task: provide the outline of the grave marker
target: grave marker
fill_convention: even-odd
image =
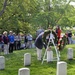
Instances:
[[[24,56],[24,66],[29,66],[31,63],[31,54],[29,53],[25,53]]]

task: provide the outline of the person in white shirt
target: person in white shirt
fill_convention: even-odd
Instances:
[[[32,37],[33,38],[31,34],[28,34],[27,37],[28,40],[27,45],[28,48],[32,48],[32,39],[33,41]]]
[[[20,50],[21,44],[21,36],[19,32],[17,36],[16,35],[17,41],[17,49]]]

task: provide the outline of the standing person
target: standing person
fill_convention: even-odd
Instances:
[[[3,36],[4,48],[4,54],[9,54],[9,39],[7,33],[7,31],[5,31],[3,32]]]
[[[69,44],[68,35],[68,30],[65,34],[67,41],[66,45],[67,44]]]
[[[37,52],[37,60],[41,60],[42,56],[42,52],[43,44],[44,44],[42,40],[44,32],[40,33],[37,37],[35,41],[35,44]]]
[[[21,46],[21,36],[19,32],[16,39],[17,39],[17,49],[20,50]]]
[[[2,52],[3,48],[3,43],[4,45],[3,41],[2,34],[0,34],[0,52]]]
[[[27,43],[28,41],[26,33],[24,36],[24,40],[25,48],[27,48]]]
[[[10,31],[8,36],[9,40],[9,53],[13,53],[14,45],[14,36],[12,31]]]
[[[33,38],[31,34],[30,33],[27,35],[28,43],[27,41],[27,46],[28,48],[32,48],[32,42]]]
[[[56,32],[58,39],[59,40],[61,36],[61,30],[60,26],[57,26],[56,28]]]
[[[69,30],[68,35],[69,44],[72,44],[72,32],[70,31]]]
[[[58,40],[57,43],[57,44],[59,48],[60,42],[61,34],[61,30],[60,26],[57,26],[56,29],[56,31],[55,31],[57,35]]]
[[[14,37],[14,48],[16,51],[17,47],[17,40],[16,33],[13,33]]]

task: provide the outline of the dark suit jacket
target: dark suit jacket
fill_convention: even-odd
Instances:
[[[35,46],[40,49],[44,48],[43,47],[42,35],[41,35],[37,37],[35,41]]]

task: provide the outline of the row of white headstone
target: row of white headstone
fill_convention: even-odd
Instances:
[[[57,62],[57,68],[56,75],[67,75],[67,63],[63,61],[59,61],[61,62]],[[25,55],[24,53],[24,66],[27,66],[31,64],[31,57],[30,53],[26,53]],[[20,68],[18,71],[18,75],[30,75],[30,69],[28,68]],[[53,51],[49,50],[51,51],[47,51],[47,62],[53,61]],[[68,56],[67,54],[68,59],[73,59],[73,49],[72,48],[68,48]]]
[[[56,75],[67,75],[67,63],[63,61],[59,62],[57,62],[57,70]],[[28,68],[20,68],[18,71],[18,75],[30,75],[30,69]]]
[[[49,51],[47,51],[47,62],[54,61],[53,55],[53,51],[51,50]],[[68,48],[67,55],[67,59],[69,60],[73,59],[73,49],[72,48]]]
[[[67,75],[67,63],[63,61],[59,61],[61,62],[57,62],[57,70],[56,75]],[[31,64],[31,54],[29,53],[25,53],[24,56],[24,66],[32,65]],[[18,75],[30,75],[30,69],[28,68],[20,68],[18,71]],[[0,69],[5,69],[5,57],[4,56],[0,56]],[[68,48],[68,59],[73,59],[73,49],[72,48]],[[52,61],[53,57],[53,53],[52,50],[48,57],[49,57],[51,58],[47,58],[47,61]],[[49,53],[49,52],[48,51],[48,53]],[[51,53],[51,56],[50,55]]]
[[[31,54],[30,53],[26,53],[25,55],[24,53],[24,66],[27,66],[31,64]],[[0,56],[0,70],[5,69],[5,57],[4,56]]]

